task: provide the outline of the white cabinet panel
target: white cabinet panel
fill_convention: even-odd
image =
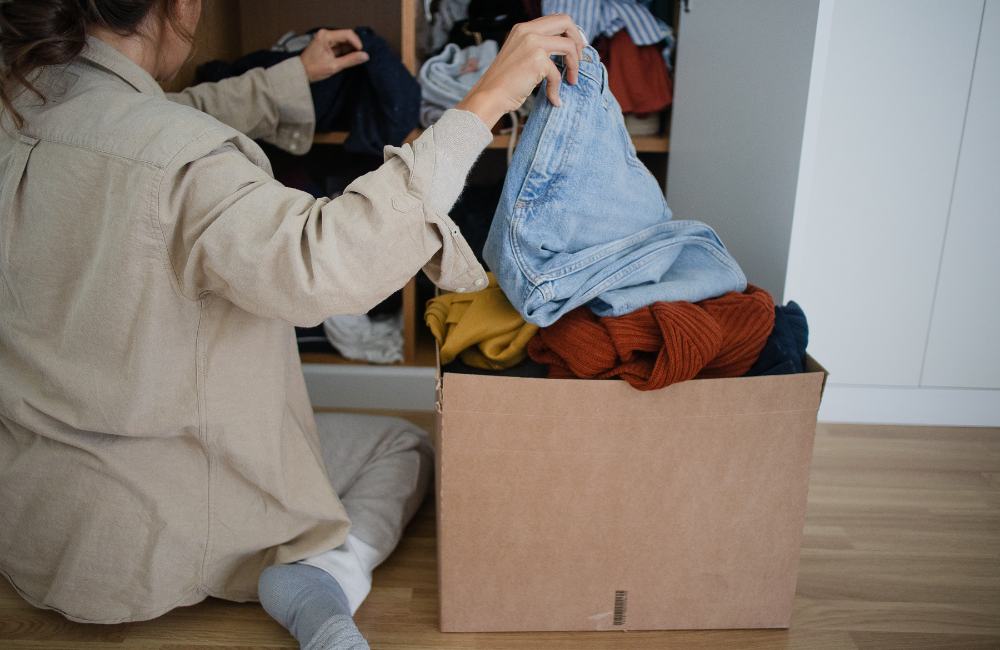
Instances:
[[[981,30],[942,260],[921,384],[927,386],[980,388],[1000,388],[1000,0],[987,0]]]
[[[667,200],[676,218],[704,221],[715,229],[752,284],[765,288],[778,300],[782,299],[819,0],[756,0],[750,3],[727,0],[690,0],[688,13],[682,10],[678,34],[677,69],[667,183]]]
[[[796,218],[795,269],[789,269],[790,298],[801,303],[811,323],[810,352],[830,370],[832,383],[918,386],[972,73],[983,5],[982,0],[882,0],[835,0],[809,196]]]

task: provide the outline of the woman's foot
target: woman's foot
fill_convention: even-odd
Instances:
[[[369,646],[356,627],[351,616],[347,598],[338,582],[330,574],[316,567],[297,563],[270,566],[262,573],[258,585],[259,598],[264,609],[299,641],[302,650],[369,650]]]

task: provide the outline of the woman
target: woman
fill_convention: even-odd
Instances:
[[[276,183],[254,137],[303,153],[311,143],[314,120],[308,84],[366,60],[353,31],[321,31],[302,55],[266,69],[165,97],[156,82],[172,79],[186,58],[200,14],[200,0],[10,0],[0,5],[0,120],[0,543],[0,569],[27,600],[78,621],[110,623],[148,619],[210,595],[239,601],[257,599],[308,648],[366,647],[350,617],[369,589],[372,568],[390,553],[426,489],[430,459],[426,433],[396,419],[311,414],[291,325],[314,325],[333,313],[363,313],[400,287],[421,267],[444,289],[463,291],[485,286],[487,277],[447,214],[498,118],[518,106],[544,77],[556,102],[559,73],[549,56],[565,55],[573,84],[583,40],[567,16],[551,16],[516,27],[494,63],[464,101],[408,147],[387,148],[385,165],[353,183],[338,200],[316,199]]]

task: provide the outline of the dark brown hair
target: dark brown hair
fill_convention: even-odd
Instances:
[[[140,25],[154,7],[163,12],[173,27],[184,38],[190,40],[194,37],[178,23],[172,0],[7,0],[0,2],[0,102],[3,110],[10,114],[17,128],[21,128],[24,122],[23,117],[13,106],[14,99],[24,90],[28,90],[44,101],[45,97],[36,89],[29,78],[35,70],[46,66],[70,64],[86,46],[87,27],[94,25],[108,28],[123,36],[136,34]]]

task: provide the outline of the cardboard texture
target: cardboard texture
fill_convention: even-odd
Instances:
[[[788,627],[796,583],[816,420],[826,372],[810,358],[809,372],[799,375],[686,381],[657,391],[639,392],[623,381],[549,380],[439,373],[438,428],[436,434],[440,625],[442,631],[532,631],[772,628]]]

